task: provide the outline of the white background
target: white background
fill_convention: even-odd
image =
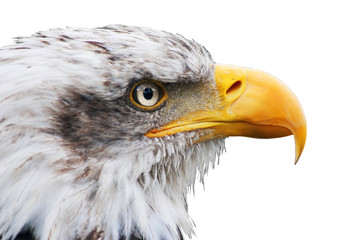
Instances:
[[[360,239],[360,158],[359,154],[360,94],[360,7],[356,1],[303,1],[268,1],[264,0],[230,1],[117,1],[98,0],[94,1],[24,1],[14,1],[0,0],[0,45],[10,44],[12,37],[30,35],[37,31],[57,27],[95,27],[115,23],[144,26],[180,33],[201,43],[211,52],[215,61],[265,70],[283,80],[297,95],[306,113],[308,125],[308,141],[298,165],[294,166],[294,143],[292,137],[270,140],[261,140],[245,138],[232,138],[227,140],[227,152],[222,156],[220,164],[207,176],[205,192],[201,184],[197,187],[195,197],[189,196],[189,211],[197,226],[197,240],[226,239],[255,240],[274,239],[279,240]]]

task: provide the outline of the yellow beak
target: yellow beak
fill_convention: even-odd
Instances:
[[[272,76],[261,71],[249,69],[226,65],[215,65],[215,73],[216,87],[221,99],[220,102],[221,107],[204,111],[194,112],[163,127],[149,131],[145,136],[152,137],[161,137],[181,132],[204,128],[213,130],[196,140],[198,142],[220,137],[233,136],[242,136],[258,138],[273,138],[287,136],[293,134],[295,139],[296,150],[295,163],[297,163],[305,144],[306,138],[306,120],[301,106],[295,95],[280,81]]]

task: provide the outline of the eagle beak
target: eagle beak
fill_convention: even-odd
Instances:
[[[160,128],[149,131],[145,136],[152,137],[159,137],[176,133],[202,128],[213,129],[210,133],[199,138],[197,142],[203,141],[219,137],[234,136],[243,136],[257,138],[274,138],[286,136],[293,134],[295,139],[295,165],[302,154],[306,139],[306,121],[304,113],[298,100],[294,94],[280,81],[274,77],[262,71],[227,65],[215,65],[215,73],[216,87],[221,99],[220,102],[221,107],[214,110],[195,112],[185,117]]]
[[[224,135],[231,136],[242,136],[258,138],[273,138],[287,136],[293,134],[295,139],[295,147],[296,151],[295,158],[295,165],[302,154],[306,139],[306,119],[302,108],[297,98],[284,83],[267,73],[257,70],[242,68],[226,65],[216,65],[215,70],[215,77],[218,90],[223,97],[226,108],[222,121],[229,122],[236,122],[227,129],[223,129]],[[221,128],[217,131],[221,132]]]

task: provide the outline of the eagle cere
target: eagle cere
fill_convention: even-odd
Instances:
[[[295,135],[296,162],[304,147],[306,136],[306,122],[301,106],[294,94],[282,83],[271,75],[260,71],[228,65],[216,65],[209,52],[201,45],[180,35],[141,27],[111,25],[93,29],[74,28],[56,29],[36,33],[32,36],[16,38],[16,44],[0,48],[0,239],[135,239],[158,240],[183,239],[183,235],[192,237],[194,225],[187,211],[186,197],[197,179],[203,182],[205,174],[224,150],[224,138],[230,136],[241,136],[267,138]]]

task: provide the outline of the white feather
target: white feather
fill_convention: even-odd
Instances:
[[[135,228],[145,239],[156,240],[162,237],[169,239],[178,239],[178,227],[190,237],[193,233],[193,223],[188,215],[186,207],[186,195],[192,189],[197,178],[202,182],[210,166],[214,166],[217,159],[224,148],[224,140],[220,139],[189,145],[188,141],[196,137],[196,132],[182,133],[157,139],[142,138],[120,145],[116,142],[106,148],[106,157],[101,159],[90,158],[85,161],[78,161],[78,156],[63,144],[64,140],[56,134],[50,134],[47,130],[53,128],[51,121],[53,117],[52,112],[66,88],[90,89],[107,99],[115,99],[125,93],[126,79],[137,77],[138,73],[129,65],[116,63],[110,67],[107,57],[90,50],[86,41],[107,42],[108,50],[116,54],[138,54],[137,64],[141,64],[142,68],[151,71],[156,79],[170,82],[182,77],[213,76],[213,61],[195,46],[187,57],[189,73],[184,73],[184,67],[177,57],[170,58],[160,51],[163,43],[149,40],[150,33],[167,39],[171,36],[167,33],[144,28],[135,28],[119,26],[111,26],[118,31],[102,29],[57,29],[41,33],[47,38],[35,37],[19,39],[19,44],[3,48],[0,52],[0,213],[0,234],[5,240],[14,237],[26,226],[30,226],[38,239],[73,239],[86,236],[95,229],[102,229],[102,239],[119,239],[120,233],[129,236]],[[105,73],[118,81],[119,91],[105,91],[103,85]],[[63,41],[57,40],[63,35],[79,41],[72,41],[71,50]],[[129,45],[128,50],[122,50],[117,47],[118,42]],[[90,176],[78,179],[91,167]],[[142,174],[145,180],[142,187],[137,180]]]

